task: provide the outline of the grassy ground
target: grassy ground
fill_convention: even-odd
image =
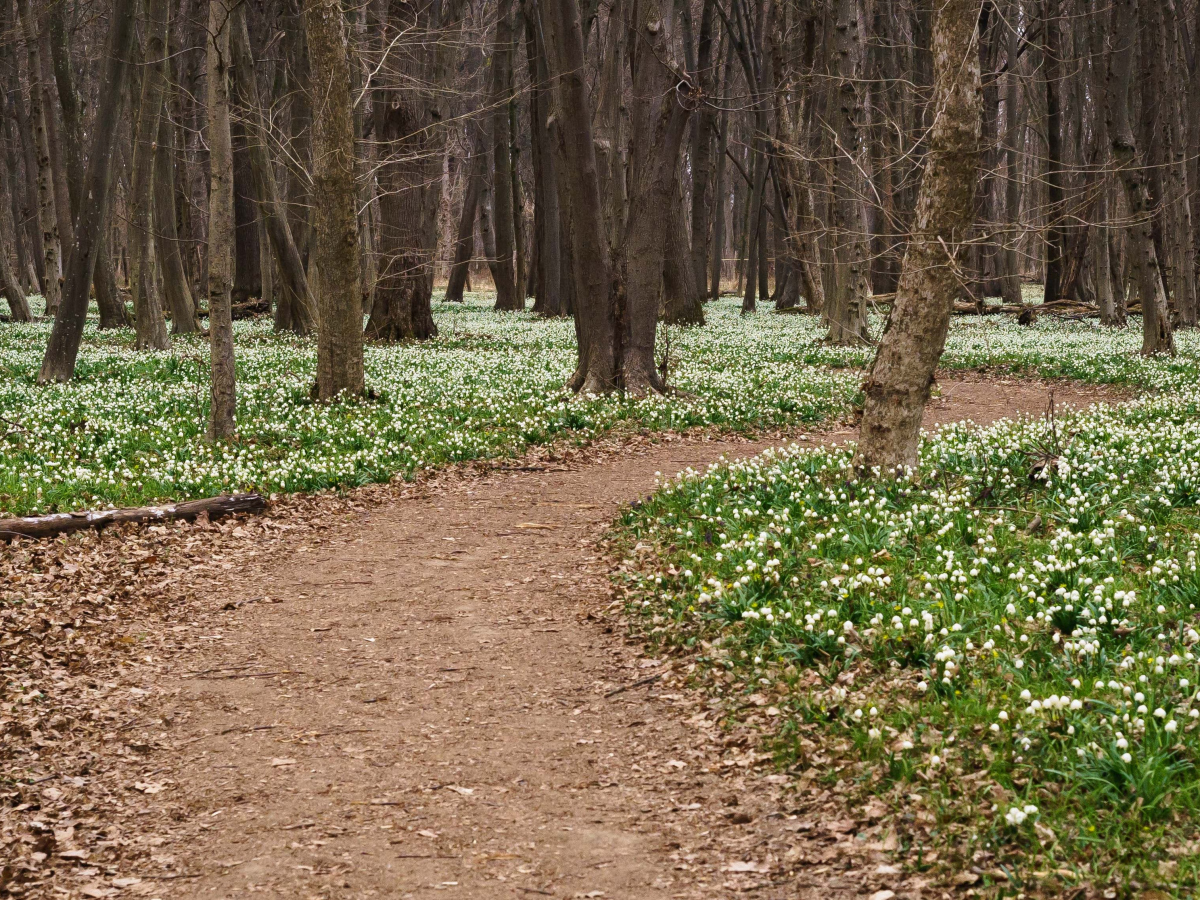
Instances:
[[[383,480],[454,461],[507,455],[558,438],[583,441],[620,425],[666,430],[706,424],[744,431],[829,420],[854,405],[866,352],[823,346],[821,324],[811,317],[763,313],[742,318],[734,298],[710,304],[705,328],[664,330],[673,382],[688,395],[639,401],[569,397],[561,390],[574,365],[574,333],[570,321],[543,321],[529,314],[494,314],[487,295],[477,295],[464,304],[434,304],[441,336],[421,345],[368,347],[366,380],[378,399],[329,405],[310,401],[316,356],[312,341],[276,336],[264,320],[235,325],[239,381],[238,441],[214,446],[203,440],[208,405],[207,344],[201,337],[179,340],[167,354],[134,351],[131,332],[86,332],[75,382],[42,388],[33,383],[50,323],[0,326],[0,515],[125,505],[209,495],[229,490],[304,491]],[[1194,352],[1177,363],[1141,361],[1136,330],[1106,333],[1093,324],[1043,322],[1028,330],[998,317],[955,319],[946,361],[950,367],[999,369],[1171,389],[1196,377]]]
[[[743,709],[796,774],[856,798],[881,797],[894,813],[892,825],[913,866],[935,859],[945,874],[1004,895],[1025,891],[1060,897],[1070,884],[1115,885],[1122,897],[1156,884],[1181,897],[1199,885],[1200,757],[1200,612],[1200,394],[1195,387],[1196,349],[1189,335],[1184,356],[1174,363],[1118,359],[1111,351],[1132,337],[1085,333],[1077,324],[1038,326],[1055,339],[1038,346],[991,322],[956,325],[950,364],[1024,365],[1101,380],[1132,381],[1164,391],[1130,405],[1046,421],[1004,422],[982,432],[950,427],[924,442],[920,470],[904,483],[859,481],[849,466],[852,449],[801,450],[682,476],[624,517],[630,610],[651,643],[697,655],[701,680]]]
[[[671,381],[693,396],[641,401],[570,397],[561,389],[574,367],[574,330],[569,320],[543,321],[530,314],[494,314],[488,296],[475,296],[465,304],[434,304],[440,336],[427,344],[367,347],[367,383],[379,399],[329,405],[309,400],[316,365],[313,341],[276,336],[264,320],[235,324],[238,371],[238,441],[214,446],[203,440],[208,404],[208,350],[204,338],[178,339],[170,353],[135,352],[131,333],[86,331],[76,379],[68,385],[39,387],[34,382],[50,324],[0,326],[0,513],[25,514],[211,495],[229,490],[300,491],[378,481],[459,460],[507,455],[560,437],[585,441],[620,424],[661,430],[711,424],[741,431],[822,421],[850,407],[858,386],[853,373],[830,371],[805,362],[795,351],[808,337],[804,320],[766,315],[742,321],[731,301],[712,308],[709,328],[670,331]]]

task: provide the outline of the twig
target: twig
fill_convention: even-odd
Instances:
[[[661,678],[663,673],[660,673],[640,680],[628,685],[620,687],[611,691],[605,695],[605,700],[624,692],[656,681]]]

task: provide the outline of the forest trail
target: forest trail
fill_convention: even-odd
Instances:
[[[757,898],[919,896],[922,886],[887,867],[885,836],[871,833],[869,809],[846,821],[835,795],[789,799],[770,768],[755,768],[755,747],[728,747],[706,717],[703,696],[646,679],[664,670],[642,658],[603,617],[610,600],[608,561],[595,546],[621,505],[652,490],[656,476],[763,451],[770,443],[677,439],[577,466],[501,470],[360,514],[357,522],[248,576],[241,595],[215,598],[235,604],[267,596],[285,601],[247,603],[229,615],[219,635],[159,685],[176,709],[175,754],[149,760],[187,815],[160,850],[186,876],[142,883],[140,893],[160,897],[304,897],[621,898],[724,898],[746,890]],[[1036,384],[946,381],[926,424],[1044,412],[1049,389]],[[1083,406],[1101,397],[1098,392],[1059,386],[1057,402]],[[853,434],[846,430],[811,436],[813,441],[838,441]]]

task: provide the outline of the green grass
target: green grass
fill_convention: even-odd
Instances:
[[[695,426],[756,430],[824,421],[851,408],[858,390],[855,374],[811,366],[795,351],[815,334],[809,322],[766,314],[744,321],[731,301],[710,309],[710,325],[702,329],[671,329],[672,382],[691,395],[641,400],[572,397],[562,389],[575,364],[574,331],[569,320],[543,321],[530,314],[494,314],[488,297],[478,295],[465,304],[434,303],[440,337],[427,343],[366,348],[366,381],[378,399],[326,404],[313,403],[308,392],[315,378],[314,342],[275,335],[264,320],[235,323],[238,376],[238,440],[214,446],[203,440],[209,402],[207,342],[201,338],[178,339],[167,353],[136,352],[130,331],[98,332],[89,324],[74,382],[41,388],[34,382],[50,323],[0,325],[0,513],[22,514],[124,505],[210,495],[230,490],[309,491],[381,481],[457,461],[511,455],[554,440],[585,442],[621,426],[672,431]]]
[[[743,708],[784,765],[855,797],[881,797],[895,813],[889,822],[911,859],[936,851],[946,875],[982,869],[979,886],[1054,894],[1066,884],[1168,885],[1172,890],[1200,885],[1200,697],[1200,632],[1200,391],[1191,389],[1058,419],[1003,422],[982,431],[954,425],[924,441],[920,469],[904,482],[858,480],[850,467],[852,448],[794,450],[681,475],[623,517],[622,538],[631,558],[625,583],[636,628],[659,649],[696,655],[701,682]]]
[[[89,323],[75,378],[69,385],[40,387],[34,382],[50,323],[0,326],[0,515],[140,504],[250,488],[270,492],[310,491],[382,481],[457,461],[506,456],[555,440],[586,442],[620,427],[671,430],[700,426],[746,431],[823,423],[853,408],[868,352],[823,345],[824,327],[814,317],[762,313],[742,318],[734,298],[708,305],[705,328],[662,330],[669,343],[672,382],[687,394],[641,400],[571,397],[562,390],[575,362],[572,322],[490,311],[491,297],[477,294],[463,304],[433,304],[440,337],[424,344],[367,347],[367,383],[378,399],[329,404],[310,401],[316,355],[313,341],[275,335],[265,319],[234,324],[238,370],[238,440],[211,445],[203,439],[209,401],[207,341],[195,337],[177,341],[169,353],[138,352],[130,331],[99,332]],[[1068,378],[1169,391],[1197,380],[1197,338],[1180,335],[1181,356],[1177,361],[1141,360],[1136,328],[1112,333],[1091,322],[1060,322],[1046,317],[1033,328],[1020,328],[1009,317],[955,318],[946,358],[946,366]]]

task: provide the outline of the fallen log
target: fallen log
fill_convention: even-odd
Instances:
[[[18,537],[41,539],[88,529],[101,529],[112,524],[156,522],[179,520],[191,521],[204,514],[213,519],[236,513],[254,513],[263,511],[266,506],[266,499],[258,493],[244,493],[202,499],[160,506],[57,514],[34,517],[0,519],[0,540],[8,541]]]

